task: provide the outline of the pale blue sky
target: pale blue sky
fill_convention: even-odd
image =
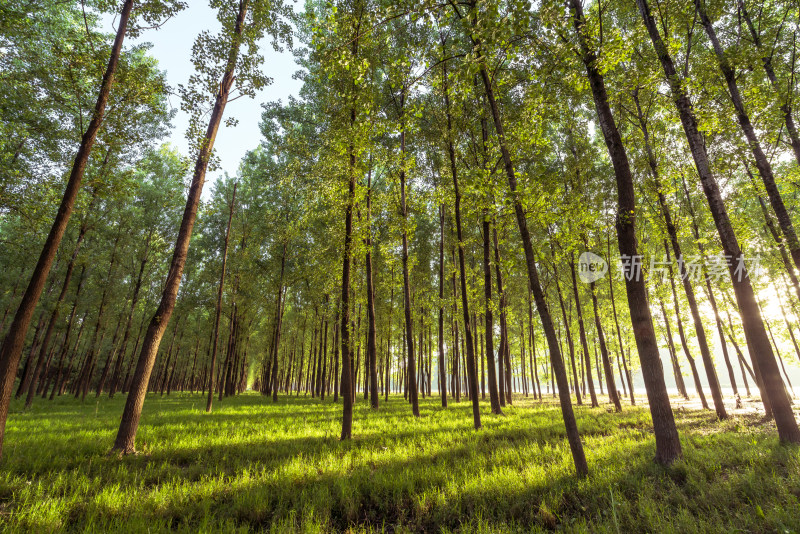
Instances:
[[[221,126],[214,146],[221,161],[221,169],[209,174],[208,180],[213,181],[224,172],[234,175],[244,154],[258,145],[260,138],[259,124],[263,103],[280,99],[285,102],[289,95],[297,95],[301,87],[301,82],[292,78],[298,67],[289,51],[275,52],[269,42],[264,42],[263,51],[265,58],[264,73],[274,81],[252,99],[245,97],[233,101],[226,107],[225,116],[238,119],[238,125],[231,127]],[[189,0],[189,7],[167,22],[159,30],[148,30],[137,40],[127,40],[126,44],[149,42],[154,44],[149,53],[158,60],[161,69],[166,71],[169,84],[174,88],[179,84],[185,84],[193,71],[191,60],[191,49],[197,35],[203,30],[217,31],[219,27],[214,11],[208,5],[207,0]],[[170,140],[183,154],[189,153],[185,134],[188,124],[188,115],[180,110],[180,98],[174,94],[170,99],[172,106],[178,110]],[[109,16],[102,19],[107,32],[114,31],[113,17]],[[298,2],[294,7],[297,12],[302,9],[302,3]],[[207,186],[205,198],[212,187]]]

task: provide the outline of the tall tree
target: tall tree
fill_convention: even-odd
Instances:
[[[150,377],[160,343],[175,306],[206,174],[212,155],[215,140],[235,81],[241,93],[253,96],[255,89],[262,87],[268,81],[255,70],[258,66],[256,44],[268,29],[274,35],[288,30],[276,22],[275,16],[283,6],[254,1],[251,9],[251,0],[240,0],[237,5],[220,6],[218,17],[223,26],[221,35],[215,41],[206,33],[200,35],[195,51],[195,65],[202,67],[201,73],[193,76],[186,94],[186,104],[197,111],[190,128],[193,134],[200,131],[199,118],[203,99],[201,86],[212,87],[217,91],[205,133],[197,136],[197,156],[184,212],[160,303],[147,329],[113,449],[126,455],[135,452],[135,438]],[[248,47],[248,55],[240,62],[240,49],[243,43]],[[237,67],[241,62],[241,67],[236,78]],[[216,80],[221,71],[221,79]]]
[[[781,441],[800,444],[800,430],[795,419],[779,373],[779,369],[760,314],[744,257],[724,204],[717,181],[712,172],[704,140],[700,133],[690,100],[683,86],[682,78],[676,70],[671,56],[664,43],[646,0],[636,0],[639,10],[671,90],[672,97],[680,117],[683,128],[724,252],[732,261],[728,267],[737,302],[742,318],[744,331],[750,345],[754,350],[753,358],[764,382],[767,402],[772,409]]]
[[[617,183],[617,207],[616,226],[620,254],[627,260],[624,264],[626,287],[631,318],[656,436],[656,461],[669,465],[682,455],[680,440],[670,404],[646,293],[645,281],[636,267],[636,259],[640,258],[635,230],[636,212],[634,183],[626,151],[609,103],[604,77],[598,67],[598,59],[586,36],[586,23],[581,0],[570,0],[573,22],[579,45],[581,59],[584,65],[591,90],[600,126],[614,170]]]

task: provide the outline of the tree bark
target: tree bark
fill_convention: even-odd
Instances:
[[[786,394],[775,357],[756,303],[755,296],[749,277],[749,271],[744,264],[744,257],[730,221],[716,180],[713,175],[703,139],[701,135],[688,97],[682,85],[682,81],[664,44],[646,0],[637,0],[638,6],[670,87],[682,124],[720,239],[725,254],[734,260],[728,267],[743,323],[745,334],[754,350],[752,354],[763,379],[766,395],[774,415],[781,442],[800,443],[800,432],[791,407],[790,400]],[[738,271],[739,264],[744,267]]]
[[[639,355],[653,422],[656,440],[656,462],[669,465],[682,455],[679,435],[675,423],[666,386],[643,277],[635,271],[635,262],[638,255],[638,246],[635,232],[636,208],[633,178],[626,152],[609,104],[603,76],[598,68],[596,55],[589,47],[583,32],[585,21],[580,0],[570,0],[575,30],[579,41],[583,61],[594,100],[598,119],[614,170],[617,184],[618,201],[616,222],[619,250],[621,255],[628,258],[629,263],[625,271],[626,289],[634,335]]]
[[[169,271],[164,288],[160,304],[147,329],[120,425],[113,448],[123,454],[135,453],[135,439],[148,384],[159,345],[175,307],[178,291],[183,273],[192,232],[203,187],[208,163],[212,153],[214,143],[234,79],[234,72],[238,58],[245,15],[249,5],[249,0],[240,0],[233,38],[224,74],[221,81],[209,122],[196,162],[193,176]]]
[[[719,66],[727,85],[729,94],[735,110],[737,119],[751,151],[771,205],[776,215],[796,268],[800,269],[800,242],[788,212],[774,178],[772,167],[762,148],[746,109],[736,79],[736,74],[733,67],[728,60],[717,37],[714,27],[706,12],[702,0],[694,0],[695,7],[699,16],[700,20],[713,47]],[[797,134],[795,130],[792,142],[797,141]],[[785,118],[788,113],[784,112]]]
[[[134,4],[134,0],[125,0],[120,15],[117,31],[91,120],[82,138],[61,203],[27,288],[0,349],[0,458],[2,454],[2,446],[12,391],[24,343],[33,314],[40,297],[61,241],[65,232],[76,201],[86,167],[98,133],[102,124],[106,107],[114,80],[129,19]]]
[[[214,328],[209,378],[209,391],[207,399],[206,412],[210,413],[212,409],[214,385],[215,381],[214,370],[216,366],[218,347],[218,340],[224,290],[227,262],[227,258],[232,220],[234,212],[236,194],[238,183],[234,183],[234,187],[231,201],[229,207],[229,218],[227,224],[223,248],[223,252],[219,286],[218,287],[215,314]]]

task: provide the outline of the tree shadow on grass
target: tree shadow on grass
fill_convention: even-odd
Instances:
[[[395,399],[377,413],[357,404],[354,441],[340,442],[335,434],[325,438],[313,424],[306,429],[295,428],[296,416],[265,414],[269,407],[307,412],[314,422],[337,419],[328,405],[298,398],[275,407],[254,396],[230,404],[231,412],[220,414],[219,424],[231,435],[214,435],[217,420],[184,409],[191,398],[168,404],[184,408],[177,413],[159,411],[143,418],[141,436],[150,440],[147,454],[121,459],[104,457],[117,426],[108,424],[110,413],[96,425],[111,427],[71,437],[59,436],[60,426],[12,436],[30,447],[49,447],[47,456],[39,459],[35,473],[25,471],[25,464],[12,464],[12,470],[45,485],[58,485],[64,505],[67,530],[127,531],[132,524],[163,525],[163,529],[210,530],[228,524],[256,531],[283,524],[288,531],[319,523],[333,531],[387,527],[422,532],[462,529],[481,522],[503,531],[558,526],[570,529],[573,521],[611,525],[612,495],[617,494],[622,531],[651,530],[664,524],[646,516],[647,498],[662,503],[661,514],[680,513],[699,523],[726,510],[706,508],[699,496],[713,488],[715,477],[731,476],[748,461],[757,461],[759,476],[775,466],[790,471],[797,457],[769,436],[756,446],[735,433],[698,434],[708,423],[706,413],[682,415],[678,420],[688,457],[667,470],[653,463],[654,443],[646,408],[625,410],[621,415],[582,410],[577,414],[592,474],[588,480],[576,480],[557,405],[531,410],[519,409],[504,418],[485,417],[483,431],[471,431],[469,405],[447,410],[423,404],[423,419],[410,417],[406,403]],[[98,479],[92,488],[116,487],[127,496],[124,506],[105,504],[82,480]],[[740,449],[717,468],[706,468],[717,451],[714,443],[733,444]],[[58,482],[77,469],[83,477],[69,483]],[[742,495],[759,495],[754,488]]]
[[[137,509],[151,519],[169,520],[192,527],[203,523],[210,509],[216,521],[228,521],[252,531],[266,530],[278,523],[303,518],[315,518],[333,531],[342,532],[355,525],[360,528],[401,527],[418,532],[437,532],[444,528],[458,530],[460,525],[478,518],[496,526],[516,523],[524,527],[549,526],[550,517],[540,512],[540,505],[551,508],[561,523],[575,516],[589,516],[603,512],[586,508],[593,501],[588,497],[598,486],[613,485],[622,477],[646,481],[662,469],[651,465],[653,446],[646,442],[622,451],[611,448],[592,457],[591,463],[626,467],[623,472],[598,469],[587,482],[575,478],[566,446],[557,447],[556,461],[532,458],[531,463],[542,461],[534,474],[526,473],[525,466],[513,460],[513,451],[525,438],[527,431],[507,432],[495,437],[482,436],[482,444],[464,443],[432,453],[421,451],[401,459],[366,460],[347,468],[310,470],[301,475],[273,466],[264,477],[246,480],[231,479],[230,485],[205,493],[203,503],[168,503],[157,513]],[[105,518],[111,526],[117,520],[111,516]]]

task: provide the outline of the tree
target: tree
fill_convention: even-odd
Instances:
[[[200,91],[209,86],[217,91],[205,135],[198,137],[198,151],[185,209],[160,304],[147,329],[128,398],[113,449],[125,455],[135,452],[135,438],[148,384],[160,343],[174,309],[185,264],[189,245],[207,169],[212,156],[214,142],[235,80],[241,93],[252,95],[255,89],[264,85],[267,81],[255,70],[257,65],[256,42],[268,30],[275,34],[287,31],[279,26],[274,18],[281,6],[274,12],[275,7],[256,2],[251,6],[249,0],[240,0],[235,10],[221,5],[218,17],[224,26],[218,41],[228,46],[217,46],[207,33],[200,34],[195,52],[201,56],[195,58],[195,65],[205,65],[200,75],[194,75],[185,94],[187,106],[196,106],[202,101]],[[198,130],[199,115],[196,110],[191,127],[191,134]],[[249,48],[247,54],[240,59],[240,49],[243,43]],[[220,63],[224,65],[218,87],[216,81]],[[236,80],[237,64],[242,64]]]

